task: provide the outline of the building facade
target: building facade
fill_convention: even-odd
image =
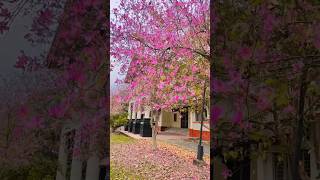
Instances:
[[[291,180],[291,164],[288,154],[286,157],[283,153],[283,147],[276,145],[272,145],[264,154],[260,154],[258,157],[250,159],[251,158],[244,159],[241,164],[239,162],[235,162],[227,163],[228,167],[235,173],[227,180],[237,180],[241,179],[248,180]],[[307,139],[303,142],[301,151],[302,157],[302,164],[301,169],[304,168],[304,172],[300,172],[305,178],[301,180],[315,180],[319,179],[320,175],[320,146],[319,142],[320,138],[320,121],[314,121],[311,126],[308,132]],[[222,173],[223,171],[222,159],[215,157],[213,165],[216,172],[214,175],[215,179],[223,179]],[[316,117],[320,117],[320,113],[316,113]]]
[[[56,180],[105,180],[107,175],[109,174],[107,171],[107,158],[100,158],[97,151],[92,151],[85,160],[75,153],[81,140],[79,137],[78,133],[80,133],[79,127],[79,123],[66,123],[61,132],[60,141],[58,167],[56,176]]]
[[[183,129],[188,130],[188,136],[191,138],[200,138],[201,114],[196,112],[189,107],[185,107],[180,110],[173,110],[175,109],[167,110],[160,110],[158,124],[158,131],[165,131],[171,128],[179,128]],[[152,124],[151,120],[152,115],[155,118],[151,111],[151,108],[147,106],[143,107],[134,108],[134,101],[130,101],[128,111],[128,121],[133,124],[142,123]],[[208,108],[206,108],[205,115],[205,119],[203,123],[202,136],[203,140],[210,141],[210,125],[209,121],[210,117]]]

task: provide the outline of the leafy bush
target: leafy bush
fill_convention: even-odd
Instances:
[[[113,130],[115,130],[115,129],[124,125],[127,124],[128,120],[127,119],[128,114],[126,113],[122,113],[120,114],[112,115],[110,118],[110,125]]]

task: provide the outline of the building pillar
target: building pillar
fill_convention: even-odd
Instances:
[[[72,160],[71,175],[70,180],[81,180],[82,172],[82,162],[81,160],[77,158],[73,158]]]
[[[100,161],[98,156],[97,155],[93,155],[88,159],[87,163],[86,176],[86,180],[99,180],[99,169],[100,169],[99,167]]]
[[[310,172],[311,177],[310,178],[311,180],[316,179],[316,178],[320,173],[319,169],[317,168],[316,159],[314,148],[313,148],[310,153],[310,166],[311,174]]]
[[[263,157],[258,157],[256,167],[256,176],[258,180],[272,180],[273,178],[273,166],[272,157],[272,153],[267,153],[266,155],[266,159],[261,158]]]
[[[61,133],[60,140],[59,154],[58,161],[58,167],[57,171],[56,180],[66,180],[65,174],[66,176],[67,162],[66,144],[66,138],[64,132],[65,134],[64,128]]]
[[[82,161],[79,156],[78,154],[74,153],[75,148],[80,148],[81,139],[79,138],[80,132],[79,130],[76,130],[75,141],[73,148],[73,155],[71,167],[71,175],[70,180],[81,180],[82,174]]]
[[[96,135],[92,135],[90,138],[89,153],[90,151],[89,157],[87,161],[86,173],[86,177],[85,180],[99,180],[99,171],[100,159],[97,153],[96,145],[97,141],[96,143],[98,137]]]

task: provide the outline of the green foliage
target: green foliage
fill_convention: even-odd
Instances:
[[[116,134],[112,133],[110,137],[110,143],[113,144],[129,143],[134,142],[134,139],[130,137],[124,135]]]
[[[112,115],[110,118],[110,126],[114,129],[115,129],[124,125],[127,124],[128,120],[127,119],[128,114],[126,113],[122,113],[120,114]]]
[[[56,158],[52,159],[45,156],[37,155],[39,156],[35,156],[30,165],[19,167],[8,167],[6,166],[0,167],[0,179],[5,180],[54,180],[55,178],[57,166]]]

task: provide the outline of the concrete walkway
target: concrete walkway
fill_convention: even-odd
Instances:
[[[198,139],[190,138],[186,135],[180,134],[179,133],[175,134],[170,132],[162,131],[157,136],[157,140],[170,144],[178,146],[182,148],[190,150],[196,153],[197,153],[197,149],[199,141]],[[117,130],[118,131],[128,136],[133,138],[138,139],[152,140],[152,137],[142,137],[138,134],[131,133],[131,132],[126,131],[125,132],[123,127],[122,127]],[[207,141],[203,141],[204,153],[204,154],[209,156],[210,154],[210,143]]]

